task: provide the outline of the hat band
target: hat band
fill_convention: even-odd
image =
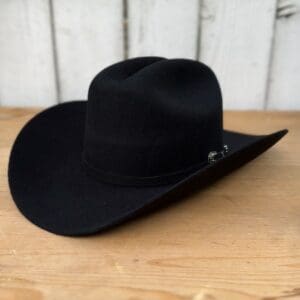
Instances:
[[[228,145],[223,145],[222,151],[213,151],[209,152],[208,156],[208,160],[181,170],[170,173],[159,175],[147,177],[137,176],[129,176],[112,173],[101,170],[99,168],[95,168],[91,163],[90,165],[83,152],[82,159],[82,163],[85,170],[87,174],[101,181],[108,183],[120,185],[131,186],[150,186],[163,185],[170,184],[176,182],[181,179],[205,166],[216,162],[221,159],[225,157],[229,150]]]
[[[154,186],[170,184],[176,182],[181,179],[183,179],[187,175],[195,171],[204,166],[208,165],[208,161],[205,161],[187,168],[183,170],[176,171],[171,173],[154,176],[147,177],[133,176],[129,176],[112,173],[106,172],[95,167],[90,164],[84,156],[83,156],[82,160],[83,166],[87,174],[99,180],[104,182],[118,185],[133,186]]]

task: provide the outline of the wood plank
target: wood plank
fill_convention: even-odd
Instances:
[[[199,4],[199,0],[163,0],[146,0],[142,1],[138,0],[128,0],[128,29],[129,51],[129,57],[142,56],[151,56],[182,57],[191,58],[195,59],[197,54],[198,22]]]
[[[63,101],[69,100],[86,99],[89,85],[94,76],[102,69],[110,64],[123,59],[123,41],[122,0],[91,0],[87,2],[84,0],[53,0],[53,11],[59,75],[60,99]]]
[[[56,103],[57,99],[54,67],[51,37],[51,32],[49,8],[49,3],[45,0],[38,0],[34,1],[26,0],[16,0],[10,1],[0,0],[0,95],[0,104],[5,105],[34,106],[46,106]]]
[[[212,0],[203,0],[202,13],[200,49],[200,59],[212,67],[220,81],[223,92],[224,102],[225,108],[232,109],[260,109],[264,108],[266,92],[270,53],[273,33],[273,26],[276,7],[276,0],[268,0],[264,1],[256,0],[249,1],[237,0],[224,1]]]
[[[81,238],[72,238],[53,235],[34,226],[19,213],[9,193],[7,182],[7,166],[11,145],[21,127],[37,111],[20,109],[0,109],[0,299],[11,300],[90,299],[125,299],[174,300],[226,299],[235,300],[300,299],[300,236],[299,232],[300,208],[299,178],[300,174],[300,113],[246,112],[225,112],[225,128],[255,133],[267,133],[287,127],[291,131],[284,139],[259,158],[207,188],[192,195],[183,201],[99,235]]]
[[[276,28],[273,58],[271,68],[271,74],[270,89],[268,95],[267,109],[300,109],[300,88],[299,90],[300,77],[300,0],[281,0],[278,4],[278,8],[276,24]]]

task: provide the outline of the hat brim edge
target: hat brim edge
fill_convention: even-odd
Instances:
[[[188,191],[189,193],[196,190],[200,189],[235,170],[258,156],[279,141],[288,131],[286,128],[268,135],[258,136],[251,136],[252,141],[246,146],[242,147],[237,151],[229,152],[226,156],[215,163],[206,166],[187,176],[176,183],[169,185],[159,193],[143,202],[141,200],[141,205],[134,206],[123,214],[112,218],[108,218],[107,222],[101,222],[87,228],[82,227],[82,230],[77,229],[73,231],[69,229],[65,230],[62,228],[58,229],[47,226],[43,223],[39,222],[38,218],[31,216],[25,208],[26,203],[19,201],[20,193],[15,193],[14,171],[17,166],[11,167],[12,155],[10,159],[8,174],[10,188],[14,200],[17,206],[23,215],[33,223],[41,228],[56,234],[70,236],[81,236],[94,234],[116,226],[124,222],[142,215],[166,204],[175,201]],[[40,113],[26,124],[25,127],[37,117],[42,118],[45,113],[54,108],[50,108],[45,111]],[[61,107],[67,105],[69,106],[77,102],[69,102],[71,103],[57,105]],[[245,136],[245,134],[229,132],[230,134]],[[22,139],[22,130],[17,139]]]

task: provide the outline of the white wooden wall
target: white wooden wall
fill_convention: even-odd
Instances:
[[[98,71],[110,64],[128,57],[155,55],[170,57],[183,57],[200,60],[211,66],[219,78],[223,91],[224,107],[228,109],[300,109],[300,0],[133,0],[0,0],[0,105],[23,106],[47,106],[69,100],[86,99],[89,82]]]

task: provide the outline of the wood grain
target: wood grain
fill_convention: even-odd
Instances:
[[[45,0],[38,0],[34,1],[26,0],[14,0],[12,1],[0,0],[0,105],[43,106],[47,106],[56,103],[57,99],[51,33],[49,3]]]
[[[225,112],[225,127],[251,133],[267,133],[284,128],[290,128],[289,134],[273,148],[252,162],[213,185],[176,204],[102,234],[90,237],[74,238],[57,236],[37,228],[25,219],[16,208],[10,195],[6,177],[8,158],[13,141],[22,126],[38,110],[0,109],[0,300],[82,299],[109,299],[186,300],[235,299],[288,300],[300,298],[300,190],[299,186],[300,170],[300,113],[246,112]]]
[[[270,109],[300,109],[300,91],[299,87],[300,77],[300,61],[299,57],[300,49],[300,0],[280,0],[278,5],[277,12],[276,26],[273,55],[270,77],[270,89],[268,95],[268,100],[267,107]]]
[[[269,66],[269,62],[271,51],[273,32],[273,27],[276,9],[276,0],[269,0],[265,1],[255,0],[250,1],[234,0],[227,1],[209,0],[203,0],[201,12],[201,28],[200,51],[200,59],[212,67],[220,81],[223,92],[224,102],[224,107],[228,109],[263,109],[265,105]]]
[[[193,59],[197,58],[197,49],[199,5],[199,0],[162,0],[128,0],[128,30],[129,52],[129,57],[150,55],[159,56],[165,56],[169,58],[178,57],[192,58]]]
[[[253,0],[249,1],[237,0],[219,1],[215,0],[74,0],[0,0],[0,105],[33,106],[46,106],[70,100],[86,99],[89,85],[94,75],[107,66],[127,57],[151,55],[200,59],[212,67],[220,81],[224,98],[224,107],[228,109],[300,109],[300,91],[298,84],[300,77],[300,38],[300,0]]]

